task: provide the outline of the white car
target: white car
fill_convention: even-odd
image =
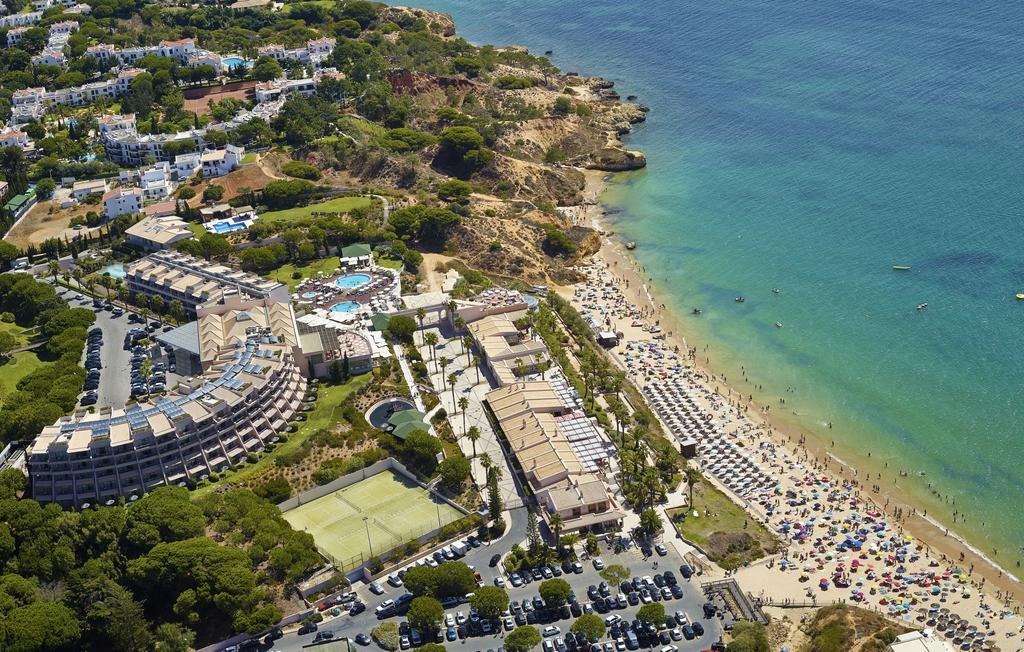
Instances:
[[[592,563],[594,568],[599,571],[604,569],[605,566],[603,561],[599,556],[598,558],[594,558]]]
[[[455,625],[455,618],[452,614],[448,613],[445,616],[445,626],[450,627]]]
[[[512,631],[516,626],[513,618],[510,616],[503,619],[504,627],[506,631]]]
[[[493,582],[495,586],[503,588],[507,585],[505,581],[502,577],[498,576],[499,577],[495,577]]]
[[[561,632],[559,626],[551,625],[544,628],[543,633],[542,631],[544,637],[558,636]]]
[[[369,587],[372,592],[377,595],[381,595],[385,592],[384,588],[376,581],[372,581]]]
[[[605,623],[606,627],[610,627],[615,624],[622,620],[621,616],[617,615],[616,613],[605,618]]]
[[[678,647],[674,645],[668,645],[661,648],[659,652],[678,652]]]
[[[467,620],[466,616],[465,616],[464,612],[458,611],[456,617],[456,623],[460,626],[465,624]]]
[[[410,640],[408,636],[401,636],[400,641],[400,647],[402,650],[406,650],[410,648],[411,644]]]

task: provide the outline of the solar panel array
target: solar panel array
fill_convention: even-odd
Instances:
[[[268,358],[273,356],[273,352],[258,348],[260,343],[275,343],[277,338],[262,337],[257,340],[246,341],[245,350],[233,352],[232,357],[238,361],[227,365],[220,369],[221,375],[186,395],[175,399],[163,398],[158,399],[154,406],[144,409],[137,405],[129,408],[124,415],[88,422],[67,422],[61,424],[61,433],[71,433],[82,428],[89,429],[93,438],[109,436],[110,428],[127,422],[133,432],[139,432],[150,428],[149,417],[161,412],[172,421],[187,415],[183,408],[186,403],[200,399],[222,386],[237,391],[247,384],[234,376],[242,372],[256,374],[263,373],[265,366],[251,363],[254,357]]]

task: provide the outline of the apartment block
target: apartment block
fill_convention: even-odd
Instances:
[[[176,300],[182,303],[189,315],[196,316],[198,306],[221,300],[232,295],[245,295],[255,299],[268,298],[283,302],[289,302],[288,286],[258,276],[173,251],[162,251],[133,262],[126,268],[126,281],[129,291],[149,295],[159,295],[168,303]]]
[[[176,215],[155,217],[146,217],[127,229],[125,233],[129,244],[146,251],[158,251],[170,248],[175,244],[182,241],[192,239],[194,235],[186,222]]]
[[[229,341],[213,353],[202,376],[179,383],[169,394],[154,401],[115,410],[105,408],[93,414],[83,411],[62,418],[44,429],[29,448],[27,464],[34,499],[77,508],[89,504],[110,504],[122,497],[132,501],[158,486],[193,484],[244,461],[247,454],[258,452],[288,429],[288,423],[302,407],[307,383],[292,359],[292,348],[268,331],[257,328],[245,331],[244,338]]]

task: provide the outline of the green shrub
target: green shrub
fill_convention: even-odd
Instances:
[[[287,175],[293,177],[313,181],[319,180],[322,175],[319,169],[312,165],[301,161],[290,161],[282,167],[282,171]]]
[[[529,78],[511,75],[497,77],[494,81],[494,85],[499,89],[506,90],[524,89],[534,86],[534,80]]]

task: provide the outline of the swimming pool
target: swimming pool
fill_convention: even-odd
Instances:
[[[315,298],[319,296],[319,293],[315,292],[303,292],[300,296],[304,299],[311,299]]]
[[[109,274],[112,278],[119,279],[124,279],[126,276],[126,272],[124,266],[120,264],[112,264],[102,269],[101,274]]]
[[[350,313],[356,311],[360,306],[359,302],[349,301],[344,301],[333,305],[330,309],[331,312],[340,313]]]
[[[222,58],[222,61],[228,70],[240,66],[250,67],[254,64],[252,61],[246,60],[236,56]]]
[[[335,281],[335,285],[338,287],[348,289],[354,288],[368,283],[372,278],[370,275],[362,273],[357,273],[353,274],[349,274],[340,278]]]

